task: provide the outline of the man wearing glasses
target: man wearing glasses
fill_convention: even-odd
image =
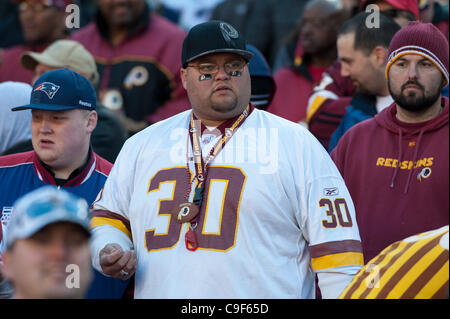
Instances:
[[[252,56],[239,32],[226,22],[208,21],[192,28],[183,43],[181,78],[183,86],[187,91],[192,109],[155,124],[133,136],[125,143],[103,188],[93,205],[91,225],[93,233],[92,250],[94,267],[108,276],[125,279],[135,273],[134,298],[315,298],[315,273],[319,274],[319,285],[325,298],[336,298],[362,264],[361,247],[353,204],[342,178],[326,152],[307,130],[298,125],[253,107],[250,101],[251,86],[248,63]]]
[[[18,0],[19,6],[19,20],[23,36],[25,43],[5,49],[4,51],[0,51],[0,82],[7,81],[14,81],[23,82],[31,84],[31,81],[34,75],[32,71],[24,69],[20,63],[20,55],[26,51],[41,52],[50,44],[54,41],[65,37],[66,28],[65,23],[66,14],[65,7],[73,1],[66,0]]]

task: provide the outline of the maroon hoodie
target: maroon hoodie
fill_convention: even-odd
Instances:
[[[366,263],[392,243],[415,234],[441,227],[449,224],[449,100],[443,96],[442,101],[444,108],[440,115],[431,120],[420,123],[402,123],[396,117],[396,107],[395,103],[372,118],[356,125],[344,134],[331,156],[342,174],[354,202],[357,220],[363,247],[364,258]]]

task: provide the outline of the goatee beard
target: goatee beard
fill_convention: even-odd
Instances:
[[[391,95],[396,104],[402,108],[408,111],[413,112],[422,112],[426,110],[432,106],[437,100],[440,97],[441,91],[440,87],[436,89],[436,92],[431,92],[434,94],[426,95],[425,92],[425,88],[417,81],[409,80],[401,86],[400,92],[397,94],[391,89],[391,85],[388,79],[388,88]],[[418,97],[417,92],[413,92],[408,95],[403,94],[404,89],[408,85],[415,85],[422,91],[422,95]]]

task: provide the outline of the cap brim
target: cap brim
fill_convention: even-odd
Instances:
[[[55,213],[49,214],[43,218],[39,218],[31,225],[25,226],[21,228],[19,234],[17,229],[14,229],[8,232],[6,240],[7,246],[10,247],[15,243],[17,239],[24,239],[29,238],[46,227],[53,224],[60,223],[64,223],[64,222],[73,224],[79,227],[80,231],[85,233],[88,239],[92,236],[92,234],[87,223],[86,224],[82,223],[76,218],[71,217],[67,216],[67,214],[59,212]]]
[[[29,51],[24,53],[23,53],[20,58],[20,62],[23,67],[29,70],[34,71],[35,68],[38,63],[44,64],[53,67],[64,67],[66,66],[62,63],[57,63],[57,62],[54,57],[50,57],[44,54]]]
[[[60,111],[69,110],[73,109],[80,108],[79,106],[58,105],[52,104],[27,104],[29,105],[25,105],[12,108],[11,111],[19,111],[29,109],[45,110],[52,111]]]
[[[251,60],[252,59],[254,55],[252,52],[244,50],[236,49],[217,49],[213,50],[207,51],[192,57],[186,61],[183,67],[185,67],[187,63],[192,61],[198,58],[209,54],[216,53],[232,53],[237,54],[243,57],[247,62]]]

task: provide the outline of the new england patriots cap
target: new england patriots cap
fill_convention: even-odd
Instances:
[[[84,199],[74,195],[62,189],[59,189],[53,186],[45,186],[24,195],[14,203],[14,209],[6,233],[6,246],[10,248],[17,239],[24,239],[30,237],[48,225],[59,222],[68,222],[80,226],[82,232],[83,230],[89,238],[91,234],[89,228],[89,210],[87,202]]]
[[[250,61],[254,54],[246,49],[246,41],[235,28],[228,23],[221,21],[213,20],[207,22],[201,23],[191,28],[183,42],[182,53],[182,65],[184,69],[187,65],[187,63],[202,56],[213,53],[234,53],[242,56],[246,61]]]
[[[28,109],[34,109],[56,111],[61,111],[79,108],[89,110],[95,110],[97,98],[94,87],[87,78],[71,70],[65,68],[48,72],[39,77],[34,85],[31,93],[30,104],[25,105],[12,108],[11,111],[16,111]]]

